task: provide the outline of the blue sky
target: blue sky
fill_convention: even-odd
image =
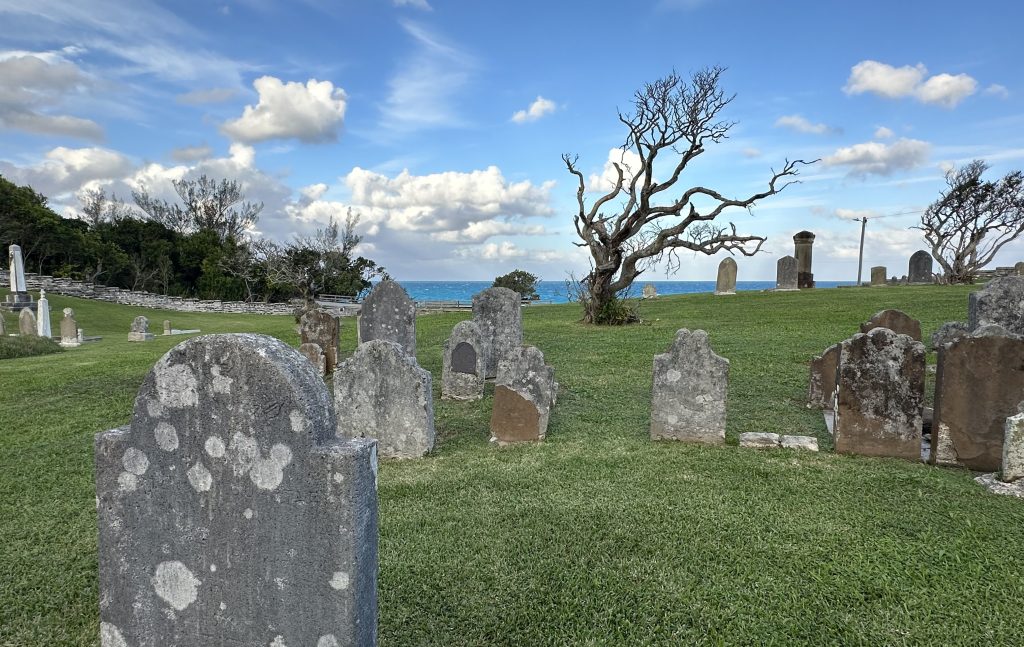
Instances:
[[[724,214],[742,232],[768,236],[763,254],[739,260],[739,280],[774,279],[776,259],[792,252],[792,234],[805,228],[816,232],[814,274],[825,281],[855,279],[860,215],[868,215],[865,268],[878,264],[901,276],[923,239],[911,226],[943,187],[943,170],[977,157],[989,161],[991,177],[1024,166],[1024,90],[1019,65],[1024,53],[1018,33],[1024,11],[1016,2],[970,12],[951,2],[862,3],[663,0],[656,2],[446,2],[442,0],[237,0],[214,2],[0,0],[0,170],[0,174],[45,193],[59,212],[73,214],[82,190],[102,186],[126,198],[137,187],[171,198],[171,180],[203,173],[238,179],[266,207],[254,234],[281,239],[310,232],[351,208],[361,213],[362,250],[401,280],[487,279],[520,267],[551,281],[586,272],[588,256],[572,244],[575,185],[559,156],[578,153],[582,169],[596,186],[625,134],[616,116],[640,86],[675,69],[685,75],[711,64],[728,67],[721,84],[737,97],[722,115],[737,122],[726,141],[695,160],[683,176],[685,187],[700,183],[739,198],[759,191],[786,158],[822,159],[804,171],[801,182],[745,211]],[[686,255],[675,280],[713,279],[720,257]],[[995,259],[1003,266],[1024,258],[1024,243],[1013,243]],[[664,280],[664,270],[654,268],[643,279]]]

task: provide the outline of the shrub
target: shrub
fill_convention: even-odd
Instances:
[[[64,351],[59,344],[50,339],[34,336],[6,336],[0,338],[0,360],[51,354]]]

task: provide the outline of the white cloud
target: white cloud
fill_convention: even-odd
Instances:
[[[868,209],[864,210],[847,209],[843,208],[838,208],[833,211],[834,215],[840,219],[847,220],[859,220],[863,218],[872,218],[878,214],[873,210]]]
[[[890,138],[894,136],[894,132],[890,129],[884,126],[880,126],[875,130],[874,135],[874,139],[886,139]]]
[[[300,188],[299,191],[301,195],[311,202],[319,200],[327,191],[328,187],[325,183],[317,183]]]
[[[518,111],[513,114],[512,121],[522,124],[531,121],[535,121],[546,115],[554,112],[557,108],[555,102],[538,95],[535,101],[533,101],[527,109]]]
[[[762,156],[762,151],[756,148],[752,147],[748,147],[741,150],[744,157],[753,159],[754,158],[758,158]]]
[[[912,169],[926,163],[931,146],[925,141],[902,138],[889,145],[879,142],[868,142],[838,149],[831,155],[824,158],[825,165],[849,167],[849,173],[854,176],[879,175],[889,175],[896,171]]]
[[[470,223],[461,229],[432,233],[431,237],[438,241],[457,243],[482,242],[490,238],[501,235],[543,235],[548,233],[542,225],[529,225],[491,220],[485,220]]]
[[[237,91],[232,88],[211,88],[207,89],[195,90],[177,96],[176,98],[179,103],[190,105],[200,105],[226,102],[233,98],[237,95]]]
[[[1000,99],[1005,99],[1009,97],[1009,90],[1004,86],[1000,84],[990,84],[984,91],[985,95],[993,96]]]
[[[528,260],[540,263],[550,262],[562,259],[566,256],[556,250],[544,249],[527,249],[521,248],[508,241],[497,243],[493,242],[471,247],[459,247],[454,250],[454,254],[462,258],[492,261]]]
[[[282,83],[279,78],[264,76],[255,80],[253,84],[259,95],[259,104],[246,106],[241,117],[224,123],[221,127],[222,132],[237,141],[251,143],[273,139],[295,138],[308,143],[315,143],[336,140],[338,130],[343,122],[346,106],[346,97],[342,88],[335,88],[331,82],[311,79],[304,85],[299,82]]]
[[[213,150],[210,146],[203,144],[204,145],[190,146],[176,148],[171,151],[171,158],[175,161],[185,163],[206,159],[212,156]]]
[[[939,74],[926,78],[927,68],[919,62],[916,66],[905,65],[899,68],[873,60],[864,60],[853,66],[844,91],[851,95],[869,92],[890,99],[912,96],[924,103],[940,105],[949,108],[955,107],[959,102],[976,91],[977,81],[966,74],[951,75],[946,73]]]
[[[635,174],[639,172],[642,165],[640,156],[632,150],[625,150],[618,148],[609,149],[608,157],[600,174],[590,174],[587,184],[588,192],[607,193],[613,190],[618,177],[615,164],[619,165],[623,174],[623,188],[628,188],[631,181]]]
[[[965,98],[975,92],[978,84],[975,79],[965,74],[952,75],[946,74],[939,74],[931,77],[916,89],[915,94],[918,99],[924,103],[935,104],[952,109]]]
[[[66,196],[78,190],[84,185],[101,181],[109,182],[124,177],[134,166],[130,159],[118,152],[98,147],[77,148],[57,147],[48,152],[40,162],[34,165],[23,167],[18,167],[6,162],[0,162],[0,172],[16,183],[29,185],[39,192],[51,198]]]
[[[810,134],[829,134],[837,131],[837,129],[822,123],[813,123],[804,117],[798,114],[779,117],[774,124],[777,127],[783,127],[798,132]]]
[[[58,52],[7,52],[0,55],[0,127],[46,135],[60,135],[95,140],[103,140],[103,130],[95,121],[68,115],[52,114],[53,110],[65,103],[68,97],[86,92],[93,84],[93,80],[81,71],[76,64],[66,59]]]
[[[431,5],[425,0],[392,0],[395,7],[409,7],[425,11],[433,11]]]

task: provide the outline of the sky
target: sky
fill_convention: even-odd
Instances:
[[[884,264],[892,275],[906,275],[910,254],[925,247],[921,232],[911,228],[944,188],[944,171],[977,158],[990,163],[989,179],[1024,166],[1024,46],[1019,36],[1024,4],[1006,2],[970,10],[954,2],[764,2],[756,0],[657,0],[653,2],[515,2],[423,0],[230,0],[219,2],[156,2],[152,0],[0,0],[0,175],[47,195],[54,210],[74,217],[84,191],[101,187],[129,201],[133,188],[172,199],[172,180],[206,174],[240,181],[248,198],[265,203],[253,235],[282,240],[311,233],[351,210],[359,214],[360,252],[384,266],[397,280],[488,280],[517,268],[557,281],[587,273],[589,255],[575,244],[576,183],[560,156],[576,154],[588,185],[586,201],[594,201],[626,135],[617,111],[629,112],[634,91],[674,70],[686,77],[707,66],[725,67],[720,86],[735,97],[721,116],[735,123],[725,140],[691,162],[681,177],[680,189],[701,184],[738,199],[760,192],[786,159],[820,160],[802,170],[799,182],[745,210],[729,209],[719,219],[743,233],[768,237],[760,255],[738,258],[738,280],[774,280],[777,259],[793,252],[793,233],[815,231],[814,274],[818,280],[855,280],[861,224],[853,219],[867,216],[864,269]],[[652,267],[641,280],[713,280],[722,257],[686,253],[676,274]],[[992,265],[1010,265],[1024,258],[1024,240],[1006,246]]]

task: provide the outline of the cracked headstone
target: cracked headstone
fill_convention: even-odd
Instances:
[[[298,352],[304,356],[316,369],[319,375],[324,376],[327,374],[327,359],[325,354],[319,344],[308,342],[301,344],[298,348]]]
[[[860,332],[866,333],[875,328],[882,327],[887,328],[899,334],[907,335],[918,341],[922,341],[921,323],[900,310],[894,309],[887,309],[876,313],[867,321],[860,325]]]
[[[76,347],[80,345],[78,334],[78,327],[73,310],[70,308],[63,308],[63,316],[60,323],[60,345],[64,347]]]
[[[650,435],[653,440],[667,439],[717,444],[725,443],[726,406],[729,366],[729,360],[714,354],[706,331],[680,329],[666,353],[654,356]]]
[[[140,315],[133,320],[128,337],[128,341],[149,341],[154,339],[154,335],[149,332],[149,323],[147,317]]]
[[[325,374],[329,374],[334,371],[339,359],[339,344],[340,322],[338,317],[319,309],[313,308],[304,311],[300,318],[299,325],[300,340],[303,345],[309,343],[318,345],[324,357]]]
[[[558,388],[554,378],[554,369],[545,363],[543,353],[533,346],[522,346],[504,356],[499,365],[497,373],[491,421],[492,439],[500,444],[543,440],[546,435],[550,414]]]
[[[362,303],[358,319],[358,340],[360,344],[375,340],[381,340],[397,343],[408,355],[416,357],[416,312],[415,305],[402,286],[392,280],[381,280],[371,291]]]
[[[34,313],[28,308],[23,308],[19,314],[19,331],[22,336],[38,336],[37,321]]]
[[[477,400],[483,397],[486,368],[486,360],[489,354],[486,340],[479,326],[473,321],[462,321],[455,325],[450,336],[444,345],[443,352],[442,379],[442,397],[447,399],[464,400]]]
[[[734,295],[736,291],[737,267],[735,260],[730,257],[726,257],[719,264],[715,291],[714,295]]]
[[[157,362],[138,392],[130,425],[97,435],[95,447],[99,548],[100,633],[102,645],[179,647],[203,645],[359,645],[376,643],[377,591],[377,544],[376,443],[366,440],[343,440],[336,438],[334,412],[326,386],[304,358],[282,342],[263,335],[227,334],[196,337],[176,346]]]
[[[500,361],[512,354],[517,353],[522,344],[523,335],[522,324],[521,298],[518,292],[504,287],[491,287],[473,296],[472,302],[473,320],[479,326],[490,349],[487,359],[486,379],[496,377]]]
[[[812,408],[825,409],[832,409],[834,404],[836,381],[836,369],[839,359],[841,344],[834,344],[823,351],[821,355],[812,359],[810,366],[810,373],[808,393],[808,406]]]
[[[991,280],[983,289],[971,293],[968,297],[968,329],[972,332],[984,326],[994,324],[1001,326],[1013,334],[1024,334],[1024,276],[1008,276]]]
[[[783,256],[777,262],[777,272],[776,291],[790,291],[798,289],[798,269],[797,259],[791,256]]]
[[[929,284],[933,282],[933,259],[930,253],[923,250],[919,250],[912,255],[909,262],[908,278],[908,282],[912,284]]]

